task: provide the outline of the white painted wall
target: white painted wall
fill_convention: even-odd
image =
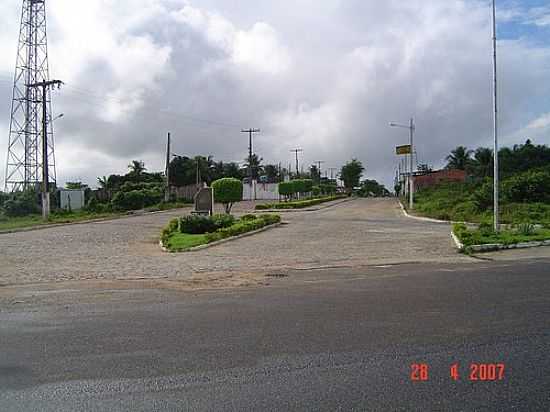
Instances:
[[[243,184],[243,200],[274,200],[279,201],[278,183],[270,183],[266,184],[253,181],[252,184]]]

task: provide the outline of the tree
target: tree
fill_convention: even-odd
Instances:
[[[345,188],[350,192],[353,188],[359,186],[360,180],[363,173],[365,169],[360,161],[356,159],[352,159],[352,160],[342,167],[340,174],[342,180],[343,180]]]
[[[493,150],[486,148],[481,147],[475,150],[473,161],[471,165],[471,169],[474,175],[481,178],[489,177],[493,176]]]
[[[472,161],[471,157],[472,151],[463,146],[459,146],[452,151],[450,155],[446,157],[447,163],[448,161],[446,168],[449,169],[466,170],[470,165]]]
[[[320,182],[320,175],[319,171],[318,166],[314,165],[311,165],[309,170],[310,178],[317,184],[321,183]]]
[[[140,178],[139,177],[147,170],[143,161],[134,160],[127,166],[130,170],[129,175]]]
[[[245,177],[243,171],[238,164],[239,163],[231,162],[229,163],[225,163],[224,166],[223,177],[228,178],[235,178],[241,180]]]
[[[268,183],[274,183],[278,182],[280,178],[279,175],[279,170],[278,166],[270,164],[269,164],[265,166],[264,165],[263,171]]]
[[[70,190],[74,190],[87,189],[88,187],[88,185],[84,184],[81,182],[67,182],[65,186],[66,186],[66,188]]]
[[[427,164],[419,164],[417,168],[418,171],[422,173],[427,174],[431,173],[433,171],[432,167],[431,167]]]
[[[105,176],[101,177],[98,177],[97,180],[99,185],[101,189],[106,190],[108,189],[108,178]]]
[[[262,172],[262,168],[261,164],[263,160],[263,158],[259,158],[257,154],[253,154],[251,157],[247,157],[245,160],[245,165],[247,169],[247,176],[248,178],[250,171],[249,173],[250,168],[252,173],[252,177],[255,181]]]
[[[361,188],[358,194],[363,197],[385,197],[390,196],[390,192],[384,186],[380,184],[375,180],[371,180],[367,179],[361,183]]]
[[[214,181],[212,185],[214,193],[214,199],[219,202],[223,204],[225,209],[226,214],[230,214],[233,204],[242,200],[243,192],[243,185],[241,181],[233,178],[225,178]]]

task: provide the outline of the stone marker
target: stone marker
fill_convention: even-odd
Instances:
[[[204,188],[200,189],[195,196],[195,207],[194,214],[198,214],[213,215],[213,192],[212,188],[208,188]]]

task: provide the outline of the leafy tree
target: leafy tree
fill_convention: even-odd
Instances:
[[[466,170],[472,162],[471,156],[474,151],[470,150],[463,146],[459,146],[452,151],[450,155],[446,157],[447,163],[448,161],[446,168],[449,169]]]
[[[360,161],[356,159],[352,159],[352,160],[342,167],[340,174],[342,179],[344,183],[345,188],[350,191],[355,187],[359,186],[360,180],[363,173],[365,169]]]
[[[319,184],[320,182],[320,172],[317,165],[311,165],[309,171],[310,177],[315,183]]]
[[[363,197],[385,197],[390,196],[390,192],[383,186],[385,185],[380,184],[375,180],[371,180],[367,179],[361,183],[361,188],[358,194]]]
[[[214,192],[214,199],[219,202],[223,204],[225,209],[226,214],[230,214],[233,204],[242,200],[243,192],[243,186],[242,182],[236,179],[232,178],[222,178],[224,179],[217,180],[212,183],[212,187]]]
[[[234,162],[229,162],[231,163],[225,163],[224,166],[223,177],[228,178],[235,178],[241,180],[245,177],[243,171],[238,164]]]

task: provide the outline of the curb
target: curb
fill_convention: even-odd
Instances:
[[[333,207],[346,202],[356,200],[353,198],[348,198],[344,199],[339,199],[339,201],[335,200],[330,202],[336,202],[331,204],[321,205],[320,207],[314,208],[289,209],[276,209],[254,210],[249,213],[253,213],[295,213],[302,212],[317,211]]]
[[[163,244],[162,240],[159,240],[159,245],[164,252],[171,253],[185,253],[198,251],[219,245],[225,243],[236,240],[263,232],[276,227],[281,226],[283,222],[272,224],[256,230],[244,233],[240,235],[234,236],[228,238],[213,242],[202,245],[196,246],[180,252],[173,252],[167,249]]]
[[[464,251],[481,253],[486,252],[505,250],[523,249],[541,247],[546,246],[550,246],[550,240],[540,241],[527,242],[508,245],[500,244],[493,244],[475,245],[467,247],[460,241],[453,231],[451,231],[451,236],[453,239],[457,248],[462,252]]]
[[[408,213],[401,201],[398,201],[400,207],[404,215],[408,218],[420,221],[435,223],[442,224],[448,224],[463,223],[468,224],[470,223],[462,222],[457,222],[441,220],[431,218],[415,216]]]
[[[72,222],[62,223],[44,224],[22,228],[16,229],[11,229],[0,231],[0,235],[27,232],[50,229],[59,227],[68,226],[87,224],[92,223],[100,223],[109,221],[113,221],[131,218],[135,217],[153,215],[165,213],[172,212],[183,209],[187,209],[185,206],[184,208],[168,209],[170,210],[148,212],[134,213],[117,216],[101,218]]]

